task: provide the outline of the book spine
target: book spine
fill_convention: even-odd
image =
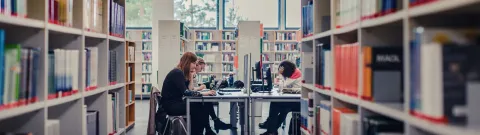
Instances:
[[[20,78],[21,76],[20,83],[20,89],[19,100],[19,104],[23,104],[27,103],[25,102],[27,97],[28,85],[28,74],[29,64],[28,66],[29,60],[29,53],[30,53],[28,49],[21,49],[21,61]]]
[[[4,80],[5,76],[5,69],[6,65],[4,60],[5,56],[4,54],[5,42],[5,31],[2,29],[0,29],[0,106],[1,106],[5,103],[4,100],[4,94],[6,90],[5,88],[4,90],[4,84],[5,86]]]

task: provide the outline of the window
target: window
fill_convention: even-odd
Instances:
[[[151,27],[152,23],[151,21],[152,7],[152,0],[126,0],[126,26],[129,27]]]
[[[297,28],[301,27],[301,2],[298,0],[285,0],[286,6],[285,10],[286,14],[285,13],[286,24],[286,28]]]
[[[174,17],[175,19],[185,23],[187,27],[217,27],[217,12],[218,8],[217,5],[218,4],[217,0],[174,0]]]
[[[246,20],[250,20],[252,21],[257,20],[261,22],[265,28],[279,28],[279,0],[224,0],[224,27],[229,28],[236,27],[239,21]]]

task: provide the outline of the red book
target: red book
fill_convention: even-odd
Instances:
[[[58,12],[59,2],[58,0],[54,0],[53,15],[53,19],[54,23],[58,23],[59,16]]]

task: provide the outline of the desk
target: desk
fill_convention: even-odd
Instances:
[[[222,102],[239,103],[243,103],[245,106],[243,112],[243,116],[244,124],[240,126],[241,130],[241,134],[244,135],[248,135],[248,117],[245,115],[248,115],[249,107],[248,101],[249,99],[248,95],[243,93],[244,92],[233,92],[230,94],[220,95],[214,96],[194,97],[188,97],[186,98],[187,112],[186,111],[187,119],[187,133],[189,134],[191,130],[190,108],[190,103],[193,102]],[[236,125],[236,112],[234,109],[234,113],[231,113],[230,118],[231,122],[229,122],[233,125]],[[232,134],[237,134],[237,131],[233,132],[232,130]]]
[[[300,104],[301,98],[301,94],[286,94],[278,93],[276,89],[275,89],[270,92],[272,93],[252,93],[250,96],[250,100],[252,104],[251,107],[251,116],[255,116],[255,108],[254,104],[257,102],[299,102]],[[256,135],[255,130],[257,125],[255,123],[255,117],[251,117],[250,122],[250,130],[252,135]]]

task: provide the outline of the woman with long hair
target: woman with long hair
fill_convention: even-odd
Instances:
[[[165,111],[168,115],[175,116],[181,116],[186,115],[186,103],[183,99],[184,96],[206,96],[215,95],[215,91],[202,92],[187,90],[191,80],[190,79],[195,73],[195,69],[197,60],[197,56],[191,52],[186,52],[182,56],[178,65],[167,74],[164,80],[162,90],[162,97],[161,102]],[[200,103],[191,103],[191,129],[190,133],[193,135],[196,134],[203,134],[203,130],[208,122],[208,115],[204,109],[203,105]]]

